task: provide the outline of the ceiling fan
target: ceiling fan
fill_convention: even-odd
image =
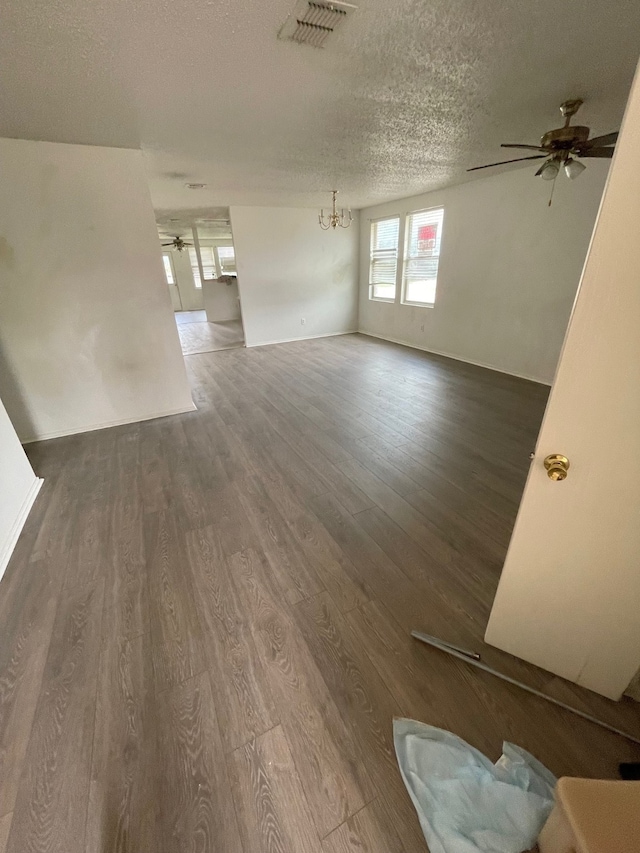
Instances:
[[[175,236],[170,242],[166,243],[162,243],[162,247],[170,247],[177,250],[178,252],[182,252],[185,248],[193,246],[193,243],[185,242],[180,236]]]
[[[589,139],[590,128],[584,126],[570,125],[571,118],[575,115],[583,103],[582,99],[566,100],[559,108],[565,120],[564,126],[547,132],[542,137],[539,145],[502,143],[501,147],[531,150],[541,153],[471,168],[466,171],[473,171],[519,161],[541,159],[546,160],[534,174],[545,180],[554,180],[558,175],[562,166],[569,179],[577,178],[585,169],[585,165],[574,158],[612,158],[616,141],[618,137],[618,131]]]

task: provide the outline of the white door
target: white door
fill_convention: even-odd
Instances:
[[[486,634],[486,642],[611,698],[619,698],[640,665],[640,82],[636,76],[551,394]],[[542,462],[551,453],[567,456],[570,464],[566,480],[552,481]]]

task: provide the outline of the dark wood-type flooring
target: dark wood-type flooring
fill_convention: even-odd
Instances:
[[[349,336],[187,357],[198,412],[31,445],[28,456],[45,483],[0,586],[0,852],[5,853],[111,853],[419,853],[427,848],[397,769],[392,742],[392,717],[409,716],[456,732],[495,760],[506,738],[527,748],[557,774],[615,777],[618,761],[640,759],[633,744],[409,638],[412,627],[482,651],[485,662],[569,702],[638,733],[638,705],[608,702],[481,643],[546,399],[544,386],[360,336]]]

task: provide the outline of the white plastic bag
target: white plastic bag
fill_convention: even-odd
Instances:
[[[416,810],[431,853],[521,853],[533,847],[554,803],[555,777],[529,753],[515,745],[504,742],[502,756],[494,766],[484,755],[450,732],[407,719],[395,719],[394,724],[394,742],[401,773]]]

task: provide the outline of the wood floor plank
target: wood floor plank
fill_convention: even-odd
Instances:
[[[20,576],[3,580],[3,595],[0,599],[0,623],[2,627],[2,641],[0,645],[0,762],[2,782],[0,786],[0,816],[13,810],[37,704],[54,621],[61,580],[51,576],[44,563],[27,563]]]
[[[500,544],[499,537],[489,523],[487,531],[477,524],[463,508],[459,511],[447,505],[426,490],[421,489],[415,492],[405,495],[405,499],[427,520],[437,528],[451,545],[459,550],[473,553],[489,565],[495,565],[498,574],[504,561],[509,540]]]
[[[133,638],[149,631],[149,602],[145,558],[144,525],[144,506],[141,491],[141,476],[139,454],[139,430],[131,430],[116,438],[116,455],[113,467],[110,530],[118,533],[113,537],[109,566],[105,574],[105,621],[116,638]]]
[[[400,624],[410,630],[417,625],[429,626],[433,634],[441,636],[448,636],[450,641],[463,645],[472,639],[468,625],[452,620],[447,612],[443,612],[437,595],[431,596],[424,590],[420,590],[401,570],[398,566],[365,531],[358,521],[358,516],[353,517],[334,499],[328,496],[321,496],[313,502],[314,511],[327,530],[351,560],[365,586],[369,598],[383,600]]]
[[[74,530],[78,520],[78,491],[76,487],[84,478],[87,472],[77,458],[72,462],[64,451],[60,461],[61,470],[54,473],[44,483],[39,496],[47,501],[40,525],[31,538],[28,533],[31,517],[28,518],[21,539],[30,546],[28,559],[33,562],[45,561],[54,566],[61,583],[63,582],[68,562]],[[9,576],[14,566],[23,565],[25,561],[20,559],[20,551],[10,562],[3,580]]]
[[[396,830],[408,849],[417,851],[425,849],[416,817],[406,799],[403,785],[397,766],[393,742],[392,719],[401,714],[401,707],[367,656],[364,645],[357,642],[348,622],[339,612],[327,594],[322,594],[297,606],[296,610],[300,627],[317,665],[326,681],[333,699],[343,716],[353,728],[360,750],[360,757],[377,791],[392,804],[397,818]]]
[[[230,556],[245,548],[258,547],[260,542],[260,535],[248,520],[240,500],[240,494],[234,483],[230,483],[211,497],[208,503],[209,523],[214,519],[221,544],[225,555]]]
[[[502,486],[497,487],[496,480],[483,471],[480,476],[472,462],[458,455],[448,458],[444,458],[436,453],[408,444],[396,445],[379,436],[369,436],[359,441],[374,448],[391,460],[397,467],[411,475],[423,488],[433,492],[436,488],[436,484],[449,483],[505,520],[509,532],[513,527],[520,497],[510,489],[508,496],[504,496]]]
[[[236,489],[238,500],[242,508],[245,520],[253,526],[261,549],[269,559],[275,576],[288,602],[292,604],[313,596],[324,590],[324,586],[297,540],[260,481],[256,477],[248,476]]]
[[[99,660],[104,580],[97,583],[69,589],[61,600],[55,621],[39,699],[15,806],[6,853],[42,852],[79,853],[85,850],[84,840],[91,770],[91,754],[94,725],[96,693],[96,676]]]
[[[379,507],[357,514],[356,522],[397,566],[407,578],[415,584],[418,595],[433,595],[439,609],[451,620],[466,623],[480,638],[484,631],[492,602],[492,597],[498,578],[493,585],[486,576],[483,581],[466,572],[456,572],[449,567],[444,567],[410,537],[390,518]]]
[[[405,496],[416,491],[417,482],[408,474],[399,469],[383,455],[370,448],[360,440],[353,439],[339,430],[327,431],[326,435],[346,451],[348,455],[356,459],[400,495]],[[344,459],[342,452],[340,456]]]
[[[233,755],[233,789],[245,853],[292,853],[297,850],[306,853],[321,853],[321,847],[288,744],[282,727],[278,726],[237,750]]]
[[[202,673],[165,693],[158,709],[158,752],[162,755],[161,782],[158,807],[161,815],[163,843],[157,848],[165,853],[202,853],[218,850],[228,853],[243,853],[233,800],[229,795],[230,781],[223,753],[215,710],[215,700],[208,673]]]
[[[449,399],[442,407],[431,396],[427,398],[428,408],[420,410],[415,408],[418,401],[414,399],[424,393],[424,382],[413,386],[411,399],[407,401],[398,396],[398,383],[385,386],[385,398],[396,404],[393,409],[383,403],[380,395],[370,394],[368,398],[360,386],[352,387],[342,381],[342,375],[335,376],[335,370],[330,377],[323,379],[321,372],[307,361],[304,366],[305,385],[316,386],[321,390],[321,397],[334,405],[337,410],[349,415],[351,422],[347,422],[346,430],[352,429],[352,421],[366,426],[370,432],[377,434],[386,430],[389,435],[404,435],[420,443],[430,442],[434,435],[447,440],[457,442],[459,447],[471,449],[479,457],[499,468],[508,471],[519,468],[520,455],[528,452],[517,436],[515,443],[508,430],[499,418],[492,419],[489,423],[476,426],[479,414],[472,409],[473,417],[469,418],[469,408],[473,406],[473,401],[465,400],[465,411],[455,412],[456,397],[453,404]],[[502,452],[497,459],[485,436],[491,432],[498,433],[501,441]],[[485,417],[490,410],[485,406],[478,411]],[[461,416],[453,421],[455,431],[452,431],[452,414]],[[300,365],[295,364],[295,371],[300,373]],[[425,419],[428,423],[428,431],[425,430]]]
[[[409,853],[408,849],[403,845],[393,825],[393,820],[380,797],[375,799],[355,815],[350,818],[330,834],[323,839],[323,853]]]
[[[171,487],[168,464],[169,454],[164,452],[166,437],[166,423],[164,419],[148,422],[142,432],[139,447],[139,452],[141,479],[141,491],[143,498],[143,505],[145,513],[155,513],[168,509],[171,497]]]
[[[101,430],[97,432],[95,444],[88,460],[93,466],[92,476],[83,493],[83,499],[77,503],[75,524],[72,533],[69,561],[65,575],[64,586],[68,587],[103,580],[110,564],[109,554],[104,544],[110,541],[110,516],[111,472],[110,461],[113,457],[116,437],[116,430]]]
[[[185,564],[183,537],[179,530],[179,522],[165,510],[148,516],[145,528],[145,546],[152,643],[150,648],[153,658],[156,692],[178,684],[203,671],[206,666],[202,648],[203,640],[193,605],[193,599]]]
[[[267,666],[257,648],[250,614],[244,608],[232,581],[230,565],[222,547],[216,528],[212,526],[187,533],[187,546],[196,607],[206,642],[203,648],[207,664],[211,674],[222,741],[226,753],[233,750],[278,724],[281,719],[275,705],[268,677]]]
[[[116,851],[123,853],[159,849],[162,835],[159,830],[158,785],[161,769],[156,742],[156,710],[149,633],[129,639],[121,634],[112,642],[110,624],[105,624],[99,668],[89,802],[87,813],[85,850]]]
[[[366,596],[353,568],[313,515],[307,511],[304,498],[299,492],[295,483],[287,480],[266,454],[259,452],[252,441],[241,443],[222,426],[220,437],[235,458],[243,473],[234,476],[234,481],[250,516],[264,519],[264,501],[272,502],[304,553],[304,559],[298,553],[294,561],[295,565],[288,575],[290,583],[289,596],[291,601],[313,594],[323,588],[330,590],[342,609],[349,609],[360,601],[366,600]],[[249,485],[259,500],[254,504],[246,493]],[[248,535],[247,527],[245,523],[241,529]],[[264,540],[256,543],[259,548],[264,545]],[[284,563],[289,567],[291,560],[287,558]],[[292,552],[296,554],[297,546],[293,545]],[[261,527],[264,536],[264,523]]]
[[[345,719],[357,723],[357,732],[367,745],[366,752],[374,751],[384,755],[390,766],[395,769],[395,757],[391,733],[390,720],[401,712],[401,708],[391,694],[363,650],[356,645],[350,626],[327,594],[323,593],[308,601],[302,602],[295,609],[298,625],[337,706]]]
[[[360,809],[374,794],[366,774],[358,765],[361,756],[353,740],[351,731],[340,716],[324,681],[304,640],[287,608],[279,604],[278,593],[269,576],[269,566],[264,556],[252,551],[245,551],[231,560],[234,581],[246,608],[251,613],[259,652],[267,663],[271,686],[293,757],[318,833],[322,837]]]
[[[271,395],[264,395],[268,397],[268,405],[263,402],[262,407],[267,419],[278,433],[294,451],[298,452],[312,468],[317,478],[325,484],[328,490],[336,494],[350,512],[354,513],[373,506],[372,501],[344,474],[339,465],[334,464],[314,443],[308,435],[315,431],[308,424],[304,433],[292,428],[288,416],[281,415],[272,405]]]
[[[288,521],[301,546],[322,580],[325,588],[342,611],[347,611],[368,599],[364,584],[358,577],[357,571],[349,559],[329,535],[313,514],[304,509]]]

